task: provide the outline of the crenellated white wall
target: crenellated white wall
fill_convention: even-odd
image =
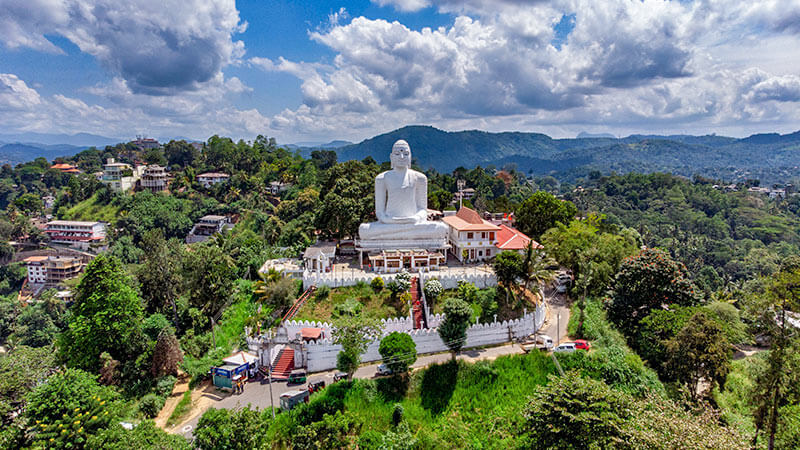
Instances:
[[[500,344],[530,335],[540,329],[544,322],[545,316],[545,305],[540,305],[534,311],[518,319],[487,324],[477,324],[470,327],[467,331],[467,339],[463,348],[473,348]],[[307,371],[312,372],[330,370],[336,368],[336,358],[342,347],[332,343],[330,339],[324,339],[304,344],[302,348],[307,364]],[[415,342],[418,354],[435,353],[450,351],[439,336],[436,328],[413,330],[390,329],[387,327],[402,327],[410,319],[401,318],[388,320],[385,334],[394,331],[408,332]],[[366,352],[362,356],[362,362],[372,362],[382,360],[378,351],[380,340],[375,340],[368,347]],[[435,314],[431,319],[431,326],[437,326],[444,317]]]

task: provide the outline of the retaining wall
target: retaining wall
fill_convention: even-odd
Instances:
[[[346,271],[339,273],[322,273],[304,272],[303,277],[304,290],[313,285],[319,287],[325,285],[332,288],[337,287],[352,286],[362,282],[369,284],[375,277],[381,277],[387,283],[395,279],[396,274],[381,274],[357,270],[352,272]],[[487,272],[480,270],[462,271],[458,269],[452,270],[443,269],[436,271],[431,271],[424,274],[425,279],[438,278],[445,289],[456,289],[459,281],[466,281],[474,284],[479,288],[485,288],[497,286],[497,279],[493,272]]]

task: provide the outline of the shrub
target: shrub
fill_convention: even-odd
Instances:
[[[438,279],[431,279],[426,281],[424,287],[424,293],[428,302],[432,304],[439,298],[444,291],[444,289],[441,283]]]
[[[382,434],[374,430],[367,430],[360,435],[358,442],[358,448],[365,450],[375,450],[380,449],[383,443],[383,438]]]
[[[328,298],[329,294],[330,296],[331,289],[330,287],[326,285],[321,285],[316,291],[315,297],[316,301],[322,301]]]
[[[392,332],[381,340],[379,347],[379,352],[384,363],[395,373],[403,373],[408,371],[408,367],[416,360],[416,345],[410,335],[406,333],[396,332]]]
[[[165,403],[165,398],[152,393],[150,393],[141,398],[139,405],[139,410],[145,417],[149,418],[153,418],[157,416],[163,407]]]
[[[156,340],[163,329],[170,327],[170,322],[163,314],[157,313],[152,315],[151,315],[144,320],[142,324],[142,331],[152,340]]]
[[[381,277],[378,276],[373,279],[370,284],[371,287],[374,291],[379,292],[383,290],[384,286],[385,286],[384,281]]]
[[[165,397],[169,396],[172,392],[175,384],[177,380],[175,376],[168,375],[158,379],[155,389],[156,394],[160,396]]]
[[[340,317],[345,315],[354,316],[358,315],[361,311],[363,307],[362,303],[354,298],[347,298],[344,303],[339,304],[334,307],[334,314]]]
[[[394,406],[392,414],[392,422],[394,426],[398,425],[402,422],[404,413],[404,409],[401,403],[396,403]]]

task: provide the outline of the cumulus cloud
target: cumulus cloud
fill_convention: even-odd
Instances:
[[[454,16],[452,26],[414,30],[396,21],[355,17],[352,21],[309,33],[311,38],[336,52],[332,64],[250,59],[257,67],[294,74],[302,80],[303,106],[279,114],[273,122],[285,128],[337,128],[350,119],[349,125],[388,129],[410,122],[496,129],[527,129],[570,124],[574,129],[589,125],[625,126],[720,127],[743,119],[752,123],[788,123],[797,119],[798,75],[779,73],[787,65],[768,55],[736,55],[741,38],[778,49],[778,41],[800,44],[789,18],[800,12],[800,0],[746,3],[720,0],[675,1],[581,0],[437,0],[423,1],[373,0],[377,4],[409,12],[430,6]],[[555,28],[567,16],[574,25],[557,37]]]
[[[238,61],[244,53],[244,43],[233,40],[232,35],[244,31],[246,24],[241,22],[233,0],[138,0],[123,2],[107,0],[2,0],[3,15],[0,19],[0,38],[9,48],[28,47],[40,50],[57,52],[61,50],[46,39],[46,34],[56,34],[66,37],[83,51],[96,57],[101,64],[126,80],[134,91],[155,95],[163,95],[193,89],[217,76],[224,66]]]

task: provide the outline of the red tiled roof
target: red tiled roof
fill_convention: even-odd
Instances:
[[[321,338],[322,329],[318,328],[303,328],[299,331],[301,331],[301,337],[304,339],[310,339],[315,340]]]
[[[538,243],[514,228],[501,224],[500,229],[496,235],[497,240],[496,247],[502,250],[521,250],[526,248],[529,242],[532,242],[534,248],[542,248],[542,246]]]

